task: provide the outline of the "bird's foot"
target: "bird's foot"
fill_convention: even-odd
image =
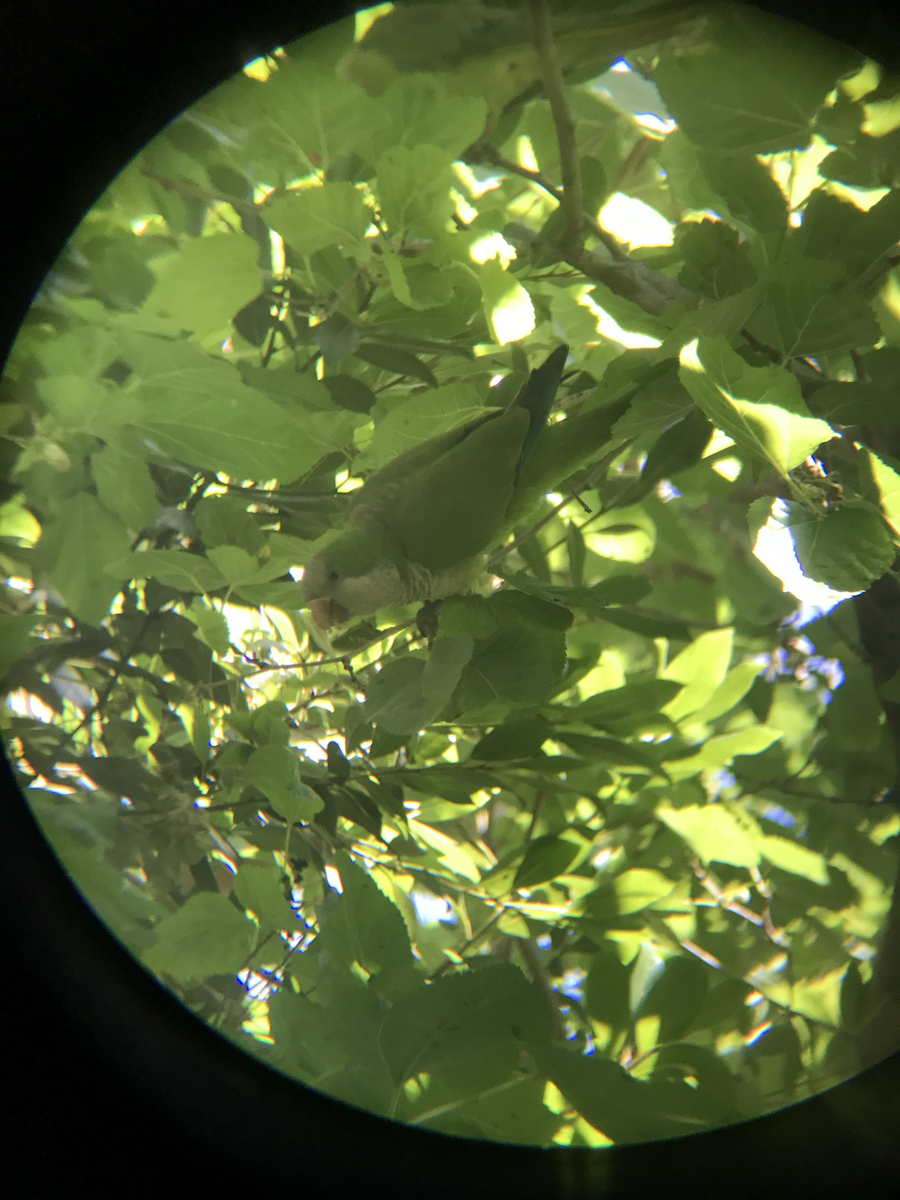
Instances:
[[[437,635],[439,627],[439,616],[442,600],[439,599],[425,602],[416,615],[416,623],[421,634],[427,638],[429,649]]]

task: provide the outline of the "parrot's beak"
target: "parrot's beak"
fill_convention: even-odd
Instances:
[[[315,622],[319,627],[327,630],[336,624],[342,624],[350,619],[350,612],[343,606],[331,599],[325,597],[311,600],[308,606]]]

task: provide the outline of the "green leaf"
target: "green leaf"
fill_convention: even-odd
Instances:
[[[314,945],[317,952],[324,950],[332,962],[349,965],[355,961],[375,975],[374,986],[392,1001],[396,998],[391,992],[395,983],[405,991],[414,985],[413,960],[407,928],[399,909],[383,894],[364,870],[354,864],[347,854],[342,851],[335,855],[334,863],[340,875],[343,892],[327,916]]]
[[[579,853],[580,847],[567,839],[553,835],[545,835],[529,843],[524,856],[516,872],[513,882],[513,889],[536,887],[565,873]]]
[[[364,235],[371,221],[371,214],[355,184],[348,182],[332,182],[273,194],[260,208],[260,214],[267,224],[284,238],[285,242],[297,253],[307,257],[330,246],[337,245],[358,253],[364,253]]]
[[[193,510],[198,529],[207,548],[224,545],[240,547],[253,556],[257,555],[265,543],[265,535],[259,525],[237,497],[228,495],[204,496]]]
[[[618,903],[618,912],[623,915],[639,911],[647,907],[655,906],[669,897],[675,888],[673,881],[657,870],[644,868],[629,868],[615,878],[613,887]]]
[[[623,504],[632,503],[646,495],[661,479],[670,479],[699,462],[713,434],[713,425],[702,412],[695,410],[662,433],[650,449],[638,480],[634,486],[636,494],[633,498],[629,492]]]
[[[831,250],[846,262],[851,270],[862,274],[866,269],[874,264],[900,240],[900,189],[893,189],[867,211],[861,220],[850,225],[840,245]]]
[[[695,54],[663,58],[654,74],[654,80],[680,128],[698,146],[724,156],[770,153],[805,148],[809,142],[816,113],[842,76],[850,72],[860,59],[857,53],[804,28],[790,37],[783,21],[751,9],[730,9],[716,16],[714,43]]]
[[[466,768],[449,768],[431,767],[399,773],[399,781],[405,785],[428,796],[439,796],[457,804],[471,804],[472,793],[495,785],[495,776],[491,771]]]
[[[580,587],[583,582],[583,575],[586,558],[586,549],[583,535],[577,525],[570,521],[566,525],[566,543],[570,577],[573,587]]]
[[[862,447],[860,451],[861,477],[871,482],[864,492],[865,498],[880,505],[884,518],[895,534],[900,535],[900,473],[886,463],[872,451]],[[896,405],[896,398],[892,396],[892,404]]]
[[[523,572],[517,572],[507,580],[518,590],[553,603],[580,609],[591,616],[612,616],[606,612],[610,605],[629,604],[644,598],[652,589],[652,585],[646,577],[638,575],[617,575],[588,587],[578,586],[570,587],[548,584],[530,577]]]
[[[869,189],[895,187],[898,180],[897,166],[899,138],[896,129],[882,136],[873,137],[862,131],[857,132],[850,145],[835,150],[818,164],[817,171],[823,178],[837,180],[854,187]]]
[[[455,207],[450,191],[455,181],[452,169],[452,157],[436,145],[421,144],[414,147],[394,146],[380,157],[377,167],[376,188],[381,212],[391,237],[399,246],[406,237],[434,237],[442,232]]]
[[[639,716],[657,713],[678,695],[683,685],[675,680],[663,679],[637,684],[629,684],[596,694],[571,709],[567,715],[574,721],[603,726],[630,716]]]
[[[493,703],[499,698],[508,702],[524,704],[541,704],[546,700],[553,685],[562,672],[565,659],[565,638],[561,631],[536,628],[524,622],[509,620],[499,632],[476,650],[462,677],[457,698],[465,708],[474,708]]]
[[[801,260],[777,263],[767,280],[765,301],[749,320],[747,328],[759,341],[778,350],[783,361],[796,357],[823,355],[861,346],[872,346],[882,337],[870,304],[851,289],[835,287],[841,275],[841,267],[832,261]]]
[[[535,1054],[539,1068],[559,1089],[576,1110],[595,1128],[616,1142],[645,1142],[697,1131],[716,1122],[711,1115],[705,1118],[697,1113],[698,1101],[691,1098],[689,1086],[672,1084],[659,1086],[634,1079],[617,1063],[599,1055],[584,1056],[566,1047],[546,1046]]]
[[[747,155],[725,155],[701,151],[698,157],[701,170],[711,186],[727,203],[729,212],[741,222],[763,234],[783,232],[787,227],[787,201],[784,194],[766,168],[757,158]],[[731,294],[736,281],[746,274],[746,268],[732,263],[728,291],[715,290],[717,295]],[[722,270],[721,260],[710,264],[718,276]]]
[[[677,721],[699,710],[710,701],[725,678],[732,653],[734,630],[727,628],[706,633],[697,638],[674,658],[661,673],[661,678],[684,685],[675,697],[665,705],[663,710],[672,720]]]
[[[380,100],[380,106],[390,117],[392,138],[397,144],[407,147],[440,147],[452,162],[478,139],[484,130],[487,110],[484,100],[477,96],[449,95],[443,81],[432,74],[402,75],[392,81]]]
[[[144,889],[123,874],[104,856],[115,834],[116,809],[107,801],[77,800],[73,803],[31,787],[24,792],[41,829],[66,871],[98,915],[132,952],[140,955],[156,939],[151,923],[167,916],[167,910]]]
[[[410,376],[420,379],[431,387],[437,387],[437,380],[427,365],[414,355],[395,347],[368,342],[363,344],[356,350],[356,356],[366,362],[382,370],[393,372],[403,377]]]
[[[630,984],[632,969],[631,964],[624,964],[615,952],[601,947],[593,958],[585,984],[585,1006],[590,1016],[618,1031],[626,1029],[630,1023]]]
[[[729,671],[707,702],[700,708],[691,713],[691,720],[698,723],[712,721],[727,712],[731,711],[746,695],[762,671],[761,665],[753,662],[740,664]]]
[[[662,1047],[654,1058],[654,1077],[673,1077],[682,1079],[691,1075],[698,1083],[700,1088],[721,1111],[721,1120],[725,1122],[730,1112],[736,1120],[740,1111],[737,1101],[737,1080],[719,1056],[707,1047],[684,1042]],[[732,1012],[743,1001],[741,996],[732,1006]]]
[[[843,507],[820,518],[797,505],[790,504],[788,522],[800,564],[807,576],[839,591],[850,592],[864,591],[874,580],[881,577],[892,565],[896,552],[892,537],[884,521],[878,516],[861,508]]]
[[[300,781],[297,754],[287,746],[277,745],[264,745],[256,749],[243,769],[243,779],[263,793],[276,813],[290,824],[309,821],[324,808],[324,803],[317,793]]]
[[[520,1081],[502,1085],[495,1090],[488,1090],[467,1103],[429,1117],[426,1124],[423,1118],[419,1118],[424,1127],[455,1136],[495,1142],[541,1146],[549,1145],[561,1124],[561,1118],[543,1105],[545,1082],[541,1079],[525,1078]]]
[[[261,583],[250,582],[235,585],[235,593],[253,607],[268,606],[281,609],[289,614],[295,613],[305,606],[300,584],[285,582],[267,582]]]
[[[217,569],[230,587],[264,579],[266,572],[261,569],[255,557],[239,546],[227,545],[220,545],[209,548],[207,556]],[[274,571],[278,574],[282,573],[280,564],[276,564]]]
[[[475,643],[471,637],[450,637],[443,635],[434,640],[422,678],[422,693],[429,724],[438,717],[449,701],[459,681],[463,670],[472,657]]]
[[[204,96],[192,110],[198,118],[231,138],[227,159],[247,168],[254,178],[278,180],[279,176],[289,179],[312,169],[313,161],[325,170],[364,139],[378,121],[378,111],[365,95],[350,87],[336,74],[335,65],[353,42],[353,19],[338,21],[290,44],[289,52],[278,60],[278,67],[264,83],[239,72]]]
[[[781,730],[762,725],[754,725],[747,728],[714,736],[702,743],[697,754],[667,763],[669,774],[673,780],[687,779],[705,769],[716,769],[730,765],[735,757],[760,754],[782,736]]]
[[[444,1077],[471,1072],[473,1060],[498,1047],[502,1047],[504,1059],[491,1063],[491,1075],[511,1077],[519,1058],[519,1046],[543,1044],[550,1037],[551,1019],[546,1003],[518,969],[509,964],[495,964],[472,972],[444,977],[400,1000],[385,1018],[380,1037],[382,1051],[397,1084],[423,1071],[440,1072]]]
[[[604,283],[597,283],[589,293],[595,304],[615,320],[623,329],[662,340],[669,330],[664,318],[650,314],[638,303],[621,295]]]
[[[471,758],[477,760],[501,761],[532,757],[540,752],[542,743],[551,733],[546,721],[538,716],[521,720],[512,720],[496,727],[483,736],[472,749]]]
[[[201,892],[190,897],[178,911],[162,920],[157,927],[157,942],[143,954],[144,963],[158,973],[170,975],[180,982],[203,979],[211,975],[235,974],[244,964],[253,948],[257,927],[244,916],[221,893]]]
[[[499,631],[500,623],[493,607],[488,599],[477,595],[447,597],[440,609],[439,620],[441,633],[450,637],[462,637],[467,636],[484,641]]]
[[[593,892],[589,893],[583,901],[586,912],[595,919],[612,925],[623,916],[639,912],[646,908],[663,907],[676,888],[675,882],[656,869],[648,868],[628,868],[612,879],[604,879]]]
[[[326,453],[342,446],[362,417],[341,411],[291,413],[261,392],[245,386],[238,371],[228,362],[205,353],[187,343],[169,342],[139,334],[122,333],[122,358],[132,366],[139,380],[133,394],[140,403],[140,413],[132,420],[132,428],[146,447],[159,454],[214,471],[223,471],[238,480],[292,482],[311,469]]]
[[[673,330],[665,338],[659,352],[662,357],[675,354],[697,337],[723,337],[730,342],[747,323],[763,299],[764,289],[760,282],[720,301],[707,304],[700,308],[687,310]]]
[[[673,1041],[682,1036],[691,1026],[706,996],[709,984],[710,969],[693,956],[676,955],[666,962],[662,972],[654,981],[642,1001],[635,1017],[641,1017],[653,1014],[660,1015],[659,1043]]]
[[[396,659],[381,670],[368,688],[364,709],[365,719],[387,732],[404,736],[415,733],[436,719],[448,702],[473,652],[474,644],[471,638],[441,636],[435,640],[428,663],[416,658]]]
[[[695,407],[692,398],[672,371],[664,376],[653,380],[640,390],[622,416],[616,421],[613,432],[617,440],[637,437],[669,427],[688,415]]]
[[[148,550],[135,552],[110,563],[106,566],[107,573],[120,580],[145,579],[156,579],[167,586],[188,592],[207,593],[225,586],[225,579],[216,566],[206,558],[184,551]]]
[[[897,405],[894,389],[872,382],[834,382],[827,384],[815,392],[815,408],[829,423],[847,425],[868,425],[895,428],[900,422],[900,410]]]
[[[257,917],[262,935],[274,930],[286,930],[303,927],[304,921],[293,913],[285,893],[286,876],[274,863],[242,858],[239,870],[233,881],[233,891],[240,903]]]
[[[704,864],[713,861],[748,867],[757,867],[760,857],[760,833],[755,821],[743,811],[720,802],[704,805],[691,805],[675,809],[666,801],[656,807],[657,816],[690,846]]]
[[[63,505],[58,515],[46,523],[34,550],[36,565],[46,576],[76,617],[88,624],[98,624],[106,615],[111,602],[121,589],[121,573],[114,578],[108,568],[128,553],[131,538],[121,520],[106,509],[95,497],[81,490]]]
[[[322,382],[328,391],[333,404],[340,408],[359,413],[369,413],[377,402],[377,398],[367,385],[351,376],[344,373],[325,377]]]
[[[356,461],[359,471],[377,470],[399,454],[433,437],[464,424],[469,420],[485,416],[485,410],[478,402],[477,392],[471,384],[459,383],[436,387],[423,395],[419,394],[392,407],[376,426],[371,441]]]
[[[312,327],[312,334],[321,351],[326,364],[356,352],[360,340],[359,327],[341,313],[335,313]]]
[[[848,966],[841,981],[840,994],[840,1015],[841,1025],[852,1032],[856,1032],[862,1023],[865,1014],[867,995],[867,990],[863,981],[859,963],[851,962]]]
[[[143,305],[145,313],[172,319],[199,339],[227,330],[231,318],[260,292],[262,278],[258,263],[259,248],[254,240],[241,233],[188,239],[177,253],[166,259],[158,261],[156,282]]]
[[[159,513],[160,503],[145,459],[113,444],[108,444],[91,456],[91,472],[97,487],[98,497],[105,506],[120,517],[129,529],[140,531],[153,522]]]
[[[783,477],[807,458],[821,443],[835,437],[834,432],[826,422],[810,416],[802,399],[796,378],[780,368],[751,368],[731,349],[723,338],[700,338],[693,356],[689,346],[682,354],[681,380],[712,423],[735,441],[737,450],[774,467]]]
[[[823,885],[829,883],[829,874],[824,856],[787,838],[771,835],[765,835],[760,838],[758,843],[763,856],[776,867]]]
[[[638,746],[613,739],[571,732],[562,727],[557,727],[553,733],[553,737],[567,746],[576,753],[590,761],[597,761],[617,768],[638,766],[648,770],[652,775],[667,778],[665,770],[661,767],[652,754]]]
[[[40,639],[32,635],[32,630],[42,619],[40,614],[32,613],[14,615],[5,615],[0,625],[0,679],[4,678],[11,666],[38,644]]]
[[[535,325],[534,307],[530,295],[514,275],[504,268],[498,258],[490,258],[479,268],[478,275],[482,290],[485,317],[494,335],[495,340],[502,345],[515,341],[529,333]]]
[[[674,641],[690,641],[690,636],[687,625],[677,619],[656,618],[622,608],[612,608],[603,613],[603,618],[611,624],[638,634],[647,638],[664,638]]]

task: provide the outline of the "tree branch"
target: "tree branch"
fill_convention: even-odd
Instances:
[[[544,93],[549,102],[557,134],[563,189],[561,201],[566,227],[561,243],[564,250],[577,254],[584,245],[584,211],[581,172],[575,133],[575,122],[566,98],[562,72],[552,32],[551,19],[547,0],[530,0],[529,6],[533,41],[539,59]]]
[[[186,199],[193,199],[203,201],[209,204],[220,202],[229,203],[236,211],[260,215],[260,206],[253,202],[241,199],[219,190],[205,188],[186,180],[169,178],[142,166],[141,173],[158,184],[165,190],[181,196]]]

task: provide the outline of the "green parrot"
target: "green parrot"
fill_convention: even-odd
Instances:
[[[373,96],[381,95],[397,75],[422,72],[439,73],[452,93],[482,95],[494,114],[533,89],[542,79],[536,50],[531,42],[527,9],[486,8],[474,3],[395,5],[394,9],[376,19],[338,65],[338,73]],[[687,30],[689,21],[715,8],[718,0],[659,0],[655,3],[618,5],[614,10],[561,14],[553,18],[554,40],[563,74],[588,69],[590,74],[600,74],[625,51],[670,37]]]
[[[485,552],[497,542],[504,531],[522,469],[546,423],[568,355],[568,345],[560,345],[530,376],[513,402],[403,452],[371,476],[355,494],[344,529],[306,564],[302,584],[304,597],[317,624],[326,629],[355,615],[369,615],[384,607],[435,600],[469,590],[484,568]]]

